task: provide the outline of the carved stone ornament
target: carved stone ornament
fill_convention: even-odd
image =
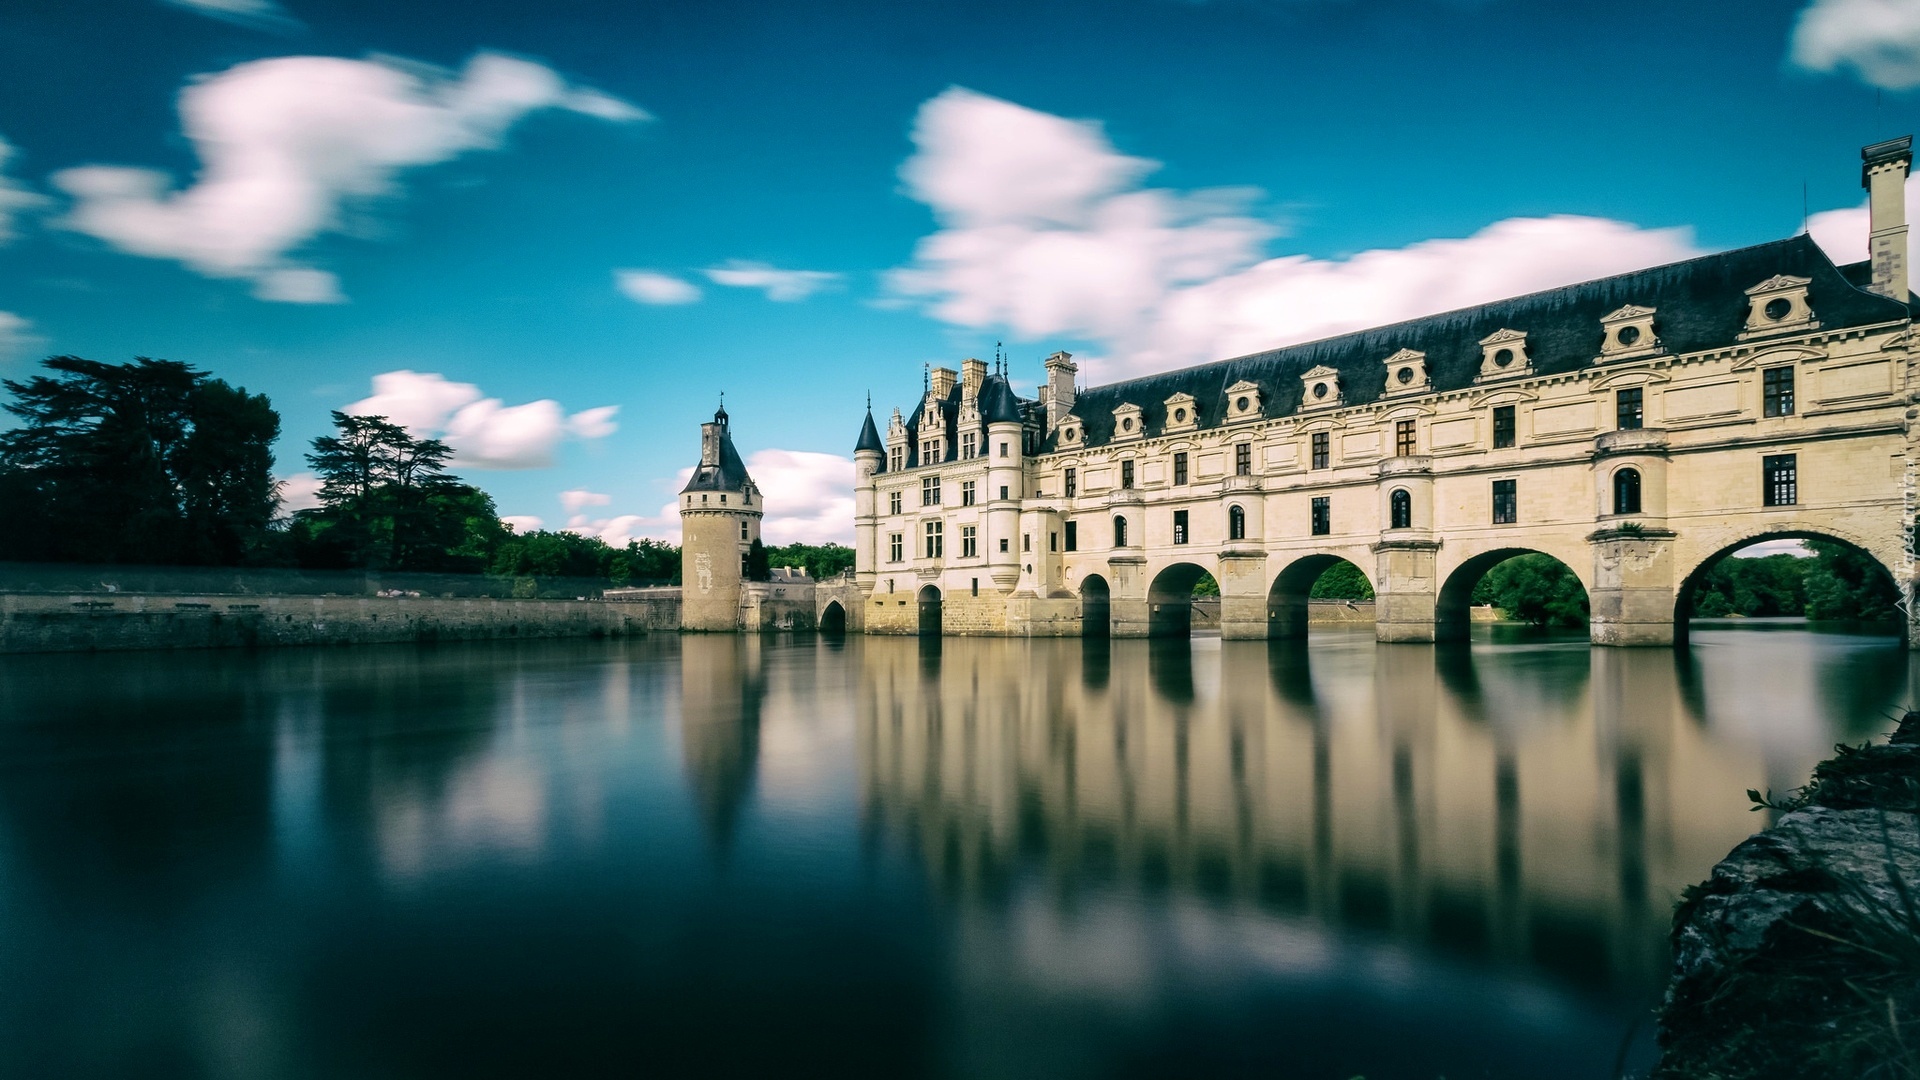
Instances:
[[[1431,389],[1428,372],[1426,353],[1404,347],[1385,359],[1386,379],[1383,396],[1389,397],[1424,392]]]
[[[1507,328],[1503,328],[1478,341],[1484,352],[1476,382],[1523,376],[1532,374],[1531,358],[1528,351],[1525,332]]]

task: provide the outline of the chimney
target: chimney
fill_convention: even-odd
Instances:
[[[1045,360],[1047,397],[1047,429],[1050,434],[1072,410],[1075,400],[1075,388],[1074,379],[1077,374],[1077,366],[1072,363],[1071,354],[1064,351],[1057,351]]]
[[[1862,148],[1862,185],[1869,191],[1870,223],[1869,251],[1872,271],[1870,290],[1905,303],[1909,297],[1908,270],[1908,228],[1905,220],[1904,185],[1912,162],[1911,143],[1913,138],[1909,135]]]
[[[951,369],[943,367],[934,367],[929,374],[929,391],[932,397],[938,400],[945,400],[954,388],[956,381],[957,373]]]
[[[972,399],[976,397],[987,373],[987,366],[984,361],[973,358],[963,360],[961,377],[963,390],[963,398]]]
[[[701,424],[701,456],[700,463],[703,468],[718,466],[720,461],[720,442],[725,430],[724,422],[719,421]]]

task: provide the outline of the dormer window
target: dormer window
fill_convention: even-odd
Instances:
[[[1264,409],[1263,395],[1258,384],[1248,380],[1241,380],[1225,389],[1226,400],[1225,419],[1230,423],[1260,419]]]
[[[1178,393],[1165,400],[1166,409],[1163,430],[1168,431],[1190,430],[1197,426],[1198,419],[1196,402],[1192,395],[1184,393]]]
[[[1750,306],[1744,331],[1737,336],[1741,340],[1790,331],[1807,331],[1818,329],[1819,324],[1808,303],[1807,293],[1810,279],[1783,275],[1778,275],[1747,290]]]
[[[1654,330],[1655,309],[1626,305],[1601,318],[1602,338],[1601,353],[1595,362],[1606,362],[1654,355],[1662,350],[1662,345]]]
[[[1341,404],[1341,387],[1338,371],[1330,366],[1319,365],[1301,375],[1303,383],[1302,411],[1335,407]]]
[[[1480,340],[1483,353],[1481,366],[1476,381],[1514,377],[1532,374],[1531,358],[1528,352],[1525,332],[1503,328]]]
[[[1384,360],[1386,371],[1385,396],[1390,396],[1422,392],[1431,389],[1428,377],[1426,354],[1416,350],[1403,348]]]
[[[1144,415],[1140,406],[1129,403],[1124,404],[1113,410],[1114,422],[1114,436],[1116,440],[1139,438],[1144,434]]]

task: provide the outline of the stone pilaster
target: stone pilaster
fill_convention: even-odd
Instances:
[[[1673,617],[1676,582],[1672,547],[1674,534],[1668,530],[1620,528],[1599,530],[1587,537],[1593,548],[1593,587],[1590,593],[1592,644],[1615,646],[1671,646],[1674,641]]]
[[[1257,549],[1230,548],[1220,553],[1218,583],[1221,595],[1220,628],[1223,639],[1261,640],[1268,636],[1266,570],[1266,553]]]
[[[1436,566],[1440,542],[1420,539],[1399,539],[1380,542],[1372,548],[1376,556],[1376,639],[1382,642],[1432,642],[1436,640],[1438,577]]]

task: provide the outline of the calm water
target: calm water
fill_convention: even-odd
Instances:
[[[1765,819],[1747,811],[1746,787],[1793,787],[1835,741],[1868,738],[1909,698],[1910,661],[1896,640],[1790,631],[1699,631],[1687,655],[1521,639],[1451,649],[1376,645],[1362,633],[1317,633],[1308,647],[1198,639],[1190,643],[659,638],[630,642],[8,659],[0,662],[0,1077],[930,1076],[1605,1077],[1624,1041],[1644,1059],[1672,897]]]

